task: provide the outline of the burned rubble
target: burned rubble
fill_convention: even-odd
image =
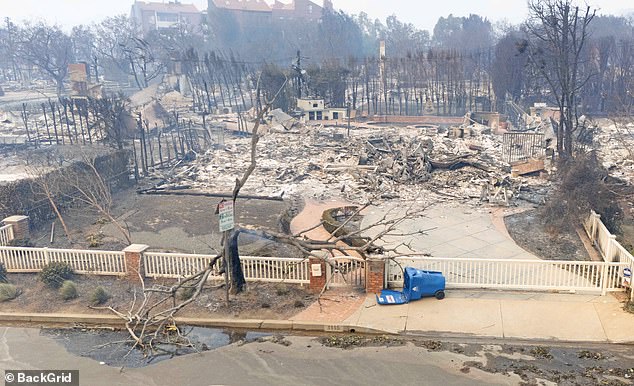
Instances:
[[[261,128],[263,135],[258,147],[258,167],[244,189],[245,195],[281,197],[296,195],[319,200],[338,197],[352,203],[393,199],[409,201],[423,197],[438,200],[462,200],[477,206],[483,203],[510,205],[518,203],[517,199],[536,205],[542,204],[551,184],[542,173],[549,165],[516,173],[517,168],[509,159],[502,134],[496,133],[489,127],[466,119],[462,125],[445,127],[430,125],[401,126],[355,122],[352,129],[343,126],[306,125],[278,111]],[[176,91],[146,90],[133,97],[137,111],[141,113],[143,127],[152,138],[148,139],[150,161],[136,165],[144,176],[152,177],[156,188],[163,190],[176,188],[216,193],[231,192],[235,180],[249,164],[250,139],[239,123],[252,121],[253,112],[206,116],[193,113],[186,108],[189,100]],[[159,128],[174,120],[182,122],[182,133]],[[30,113],[31,126],[45,125],[45,115]],[[13,116],[6,115],[5,125],[20,131],[21,123]],[[184,150],[179,145],[179,134],[188,148]],[[144,149],[137,144],[138,156]],[[541,173],[543,178],[534,178]]]
[[[348,138],[343,128],[319,126],[304,127],[299,130],[282,132],[272,131],[265,134],[258,145],[258,169],[244,188],[249,194],[280,197],[297,194],[314,199],[342,198],[352,203],[390,199],[415,200],[422,196],[439,200],[460,199],[479,205],[484,201],[508,204],[512,196],[524,197],[536,203],[541,200],[530,193],[543,194],[550,184],[546,179],[509,177],[510,165],[503,160],[501,136],[492,134],[482,134],[481,127],[473,127],[472,136],[465,138],[449,137],[450,132],[444,131],[430,133],[415,127],[387,127],[357,126]],[[234,180],[249,163],[249,138],[227,137],[223,146],[217,146],[200,155],[193,163],[183,166],[165,179],[166,183],[160,188],[167,189],[185,185],[192,189],[206,191],[230,191]],[[502,185],[503,195],[498,189]],[[482,193],[489,190],[491,195]]]
[[[618,178],[628,183],[634,182],[634,121],[630,118],[624,118],[622,119],[603,119],[597,120],[596,124],[600,128],[594,136],[594,140],[601,156],[603,160],[603,166],[609,171],[611,176]]]

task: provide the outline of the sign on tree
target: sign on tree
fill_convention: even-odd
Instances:
[[[221,232],[232,230],[234,227],[234,208],[233,201],[221,201],[218,206],[219,224],[219,228]]]

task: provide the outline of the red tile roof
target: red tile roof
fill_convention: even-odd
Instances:
[[[134,6],[138,7],[140,10],[145,11],[166,12],[171,13],[201,13],[193,4],[184,4],[173,2],[164,3],[160,2],[151,2],[135,1]]]
[[[218,8],[234,10],[248,11],[269,12],[271,11],[271,7],[263,0],[213,0],[214,5]]]
[[[294,2],[287,4],[280,2],[276,0],[274,4],[272,6],[273,9],[294,10],[295,9],[295,5]]]

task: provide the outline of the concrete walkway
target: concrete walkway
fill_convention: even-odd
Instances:
[[[355,325],[370,329],[399,333],[441,336],[473,336],[497,338],[591,342],[634,343],[634,315],[623,311],[623,304],[612,295],[604,296],[564,294],[450,290],[445,299],[440,301],[433,298],[426,298],[403,305],[377,305],[374,295],[368,295],[363,305],[351,316],[341,322],[345,325]]]

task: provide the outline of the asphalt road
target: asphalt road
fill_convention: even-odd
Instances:
[[[110,367],[85,357],[78,357],[68,353],[63,346],[51,338],[40,334],[39,329],[15,328],[0,328],[0,369],[79,369],[81,385],[301,385],[362,385],[385,384],[414,385],[511,385],[519,383],[520,378],[514,375],[492,374],[476,369],[464,373],[463,364],[466,359],[463,355],[447,351],[431,352],[424,348],[411,345],[387,348],[383,347],[366,347],[349,350],[325,347],[310,337],[287,337],[289,346],[271,342],[259,342],[242,345],[232,345],[199,354],[194,354],[157,363],[143,368],[125,369]]]
[[[267,336],[265,340],[245,344],[235,343],[198,354],[191,354],[137,368],[112,367],[89,358],[69,353],[65,347],[72,347],[73,352],[85,345],[85,353],[95,347],[88,338],[76,339],[73,334],[57,334],[55,339],[37,329],[0,327],[0,370],[46,369],[79,370],[81,385],[91,386],[110,385],[202,385],[480,385],[517,385],[524,384],[569,386],[576,385],[631,385],[634,378],[634,346],[623,345],[525,342],[474,339],[446,339],[442,341],[423,337],[371,336],[340,335],[320,338],[341,346],[341,342],[353,342],[351,348],[327,347],[318,338],[306,336]]]

